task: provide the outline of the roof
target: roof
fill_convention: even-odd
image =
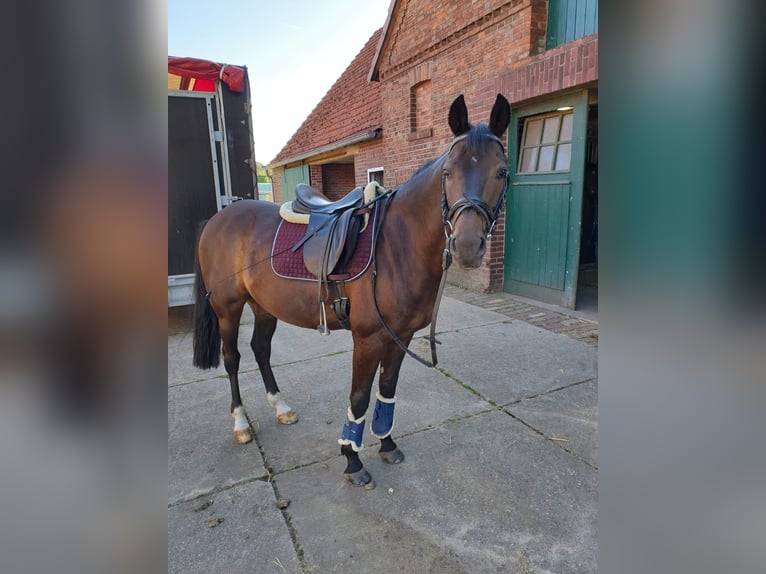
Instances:
[[[270,164],[283,164],[294,159],[309,157],[312,150],[319,150],[346,140],[350,143],[357,140],[356,136],[365,133],[379,132],[382,125],[382,104],[379,82],[368,82],[368,76],[376,47],[381,36],[382,29],[378,29],[372,36],[354,59]]]

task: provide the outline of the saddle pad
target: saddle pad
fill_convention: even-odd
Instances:
[[[271,266],[275,274],[284,278],[317,281],[316,277],[309,272],[304,263],[302,248],[292,252],[291,248],[306,235],[306,225],[292,223],[282,220],[277,230],[271,250]],[[355,252],[345,268],[345,272],[350,275],[349,281],[354,279],[361,275],[367,268],[371,259],[374,230],[377,224],[377,211],[373,206],[373,225],[368,225],[359,236]]]

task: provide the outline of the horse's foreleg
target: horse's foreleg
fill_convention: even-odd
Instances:
[[[361,462],[358,453],[363,447],[362,441],[365,424],[365,414],[369,405],[372,383],[380,358],[380,353],[377,345],[364,341],[355,341],[353,356],[352,386],[350,396],[350,404],[347,414],[348,420],[344,425],[339,443],[341,447],[341,453],[346,456],[347,466],[344,472],[344,477],[347,481],[356,486],[363,486],[367,489],[373,489],[375,484],[370,475]]]
[[[271,346],[272,338],[276,329],[277,321],[273,316],[258,313],[257,309],[254,309],[255,321],[251,343],[251,347],[253,351],[263,379],[266,392],[267,401],[271,407],[275,409],[277,421],[282,424],[292,424],[298,421],[298,417],[294,410],[282,399],[270,364]]]
[[[379,454],[383,461],[390,464],[398,464],[404,460],[404,454],[391,437],[391,433],[394,423],[395,393],[404,353],[397,345],[391,343],[385,351],[380,367],[379,387],[374,408],[371,426],[372,434],[381,440]]]
[[[240,361],[240,354],[237,347],[237,342],[239,319],[224,318],[219,321],[219,328],[223,345],[224,365],[229,378],[232,398],[231,413],[234,420],[234,436],[236,441],[243,444],[252,441],[253,437],[245,409],[241,400],[238,378],[238,372]]]

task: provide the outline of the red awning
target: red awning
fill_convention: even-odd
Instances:
[[[245,74],[245,70],[237,66],[222,64],[200,59],[168,56],[168,72],[172,74],[203,80],[214,80],[219,78],[228,85],[231,90],[235,92],[241,92],[244,90]]]

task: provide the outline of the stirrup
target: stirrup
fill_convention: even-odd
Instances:
[[[320,319],[319,324],[317,328],[320,335],[322,336],[326,336],[330,335],[330,331],[327,325],[327,319],[325,305],[324,301],[320,301]]]

